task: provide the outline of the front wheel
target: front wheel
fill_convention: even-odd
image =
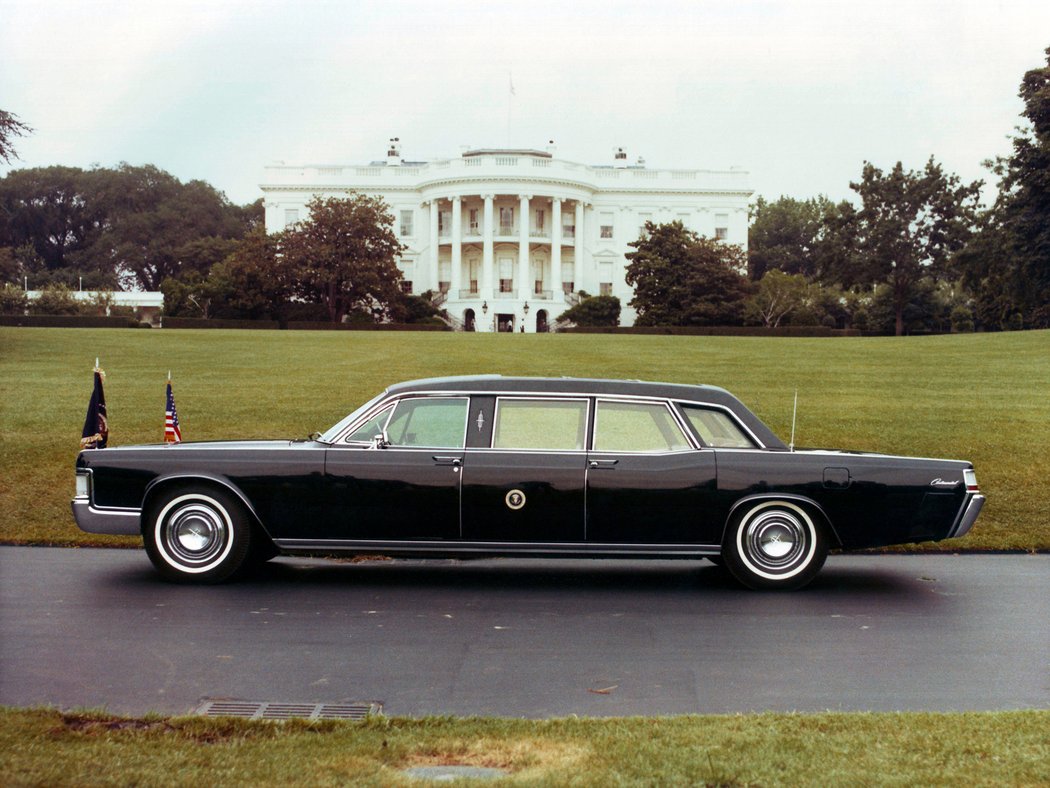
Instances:
[[[243,565],[251,547],[251,527],[243,505],[232,494],[216,489],[195,487],[178,489],[164,495],[151,509],[144,528],[144,541],[147,554],[158,571],[168,580],[186,583],[218,583],[229,578]]]
[[[722,554],[727,568],[739,582],[753,589],[797,589],[810,582],[824,564],[828,550],[827,541],[822,531],[806,508],[796,503],[783,500],[768,500],[744,505],[744,513],[734,518],[727,532]]]

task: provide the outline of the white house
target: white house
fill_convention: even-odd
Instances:
[[[393,139],[385,159],[365,165],[274,165],[264,168],[265,228],[272,233],[307,218],[306,204],[313,196],[338,197],[352,191],[382,198],[390,207],[401,242],[407,247],[400,262],[406,292],[434,291],[457,325],[477,331],[546,331],[562,311],[578,301],[578,292],[618,295],[624,308],[620,324],[632,325],[636,314],[627,305],[634,293],[625,280],[626,255],[647,219],[659,223],[679,220],[697,233],[747,247],[748,173],[742,170],[650,169],[641,158],[631,165],[621,147],[606,165],[587,165],[558,158],[553,143],[546,150],[482,149],[465,151],[460,157],[421,162],[403,160],[399,140]]]

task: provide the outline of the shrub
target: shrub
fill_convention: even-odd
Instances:
[[[579,326],[603,326],[614,327],[618,325],[621,311],[621,305],[618,297],[602,295],[586,298],[581,290],[582,301],[559,315],[558,320],[571,322]]]
[[[0,314],[9,315],[24,315],[28,304],[28,300],[23,289],[15,285],[9,284],[5,284],[0,292]]]
[[[952,330],[959,333],[970,333],[974,331],[974,325],[972,312],[969,308],[963,305],[958,305],[952,309],[951,316],[951,320]]]
[[[59,285],[45,287],[40,293],[38,297],[29,302],[28,307],[29,313],[33,315],[80,315],[85,313],[83,305],[74,298],[73,293],[69,288]]]

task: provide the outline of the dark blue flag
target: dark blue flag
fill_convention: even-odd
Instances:
[[[90,399],[82,434],[81,449],[97,449],[106,447],[108,439],[108,423],[106,406],[103,387],[104,372],[96,366],[94,373],[94,388]]]

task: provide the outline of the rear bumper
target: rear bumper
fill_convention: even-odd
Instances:
[[[118,535],[138,535],[142,532],[140,526],[141,510],[131,509],[100,508],[93,506],[87,497],[77,497],[72,500],[71,504],[73,515],[78,527],[85,532]]]
[[[947,538],[953,538],[962,537],[970,531],[985,503],[986,497],[980,494],[976,494],[971,496],[963,508],[957,520]]]

